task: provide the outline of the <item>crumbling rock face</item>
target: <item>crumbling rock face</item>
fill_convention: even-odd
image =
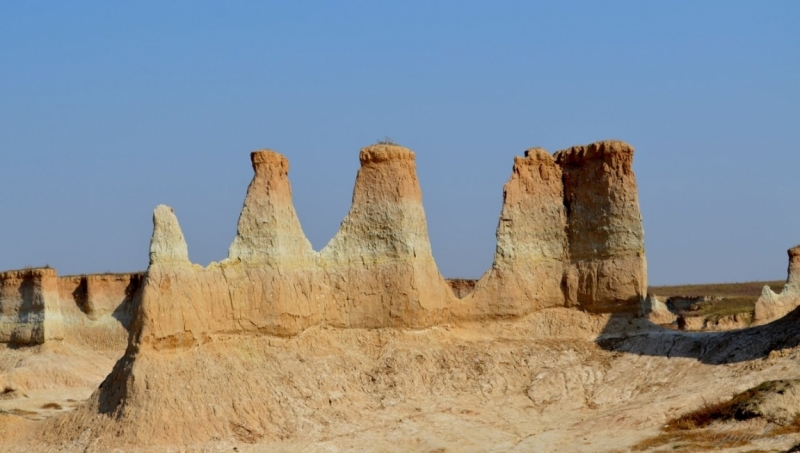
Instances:
[[[765,324],[784,316],[799,306],[800,306],[800,245],[788,250],[789,260],[788,276],[786,284],[780,294],[776,294],[768,285],[764,287],[761,296],[756,303],[755,308],[753,325],[758,325]]]
[[[449,318],[449,303],[454,296],[434,265],[412,152],[399,146],[375,145],[362,150],[360,157],[362,165],[356,180],[352,209],[343,222],[340,231],[320,253],[315,253],[302,231],[292,203],[286,158],[271,151],[258,151],[251,155],[255,176],[248,190],[237,233],[227,259],[204,268],[188,262],[182,233],[172,210],[164,205],[156,209],[149,270],[143,296],[139,343],[160,348],[182,347],[205,342],[213,333],[256,332],[283,336],[294,335],[314,325],[324,324],[341,327],[425,327],[441,323]]]
[[[497,245],[493,266],[478,282],[473,293],[465,299],[463,306],[466,312],[460,317],[470,319],[523,316],[539,309],[564,305],[562,282],[567,256],[566,217],[563,200],[562,172],[552,156],[540,147],[526,151],[525,157],[516,157],[511,178],[505,185],[503,195],[504,200],[497,232]]]
[[[465,279],[446,279],[447,282],[457,299],[463,299],[474,291],[477,280]]]
[[[190,263],[183,253],[185,245],[179,224],[172,210],[161,205],[154,213],[154,231],[151,250],[181,251],[180,259],[176,259],[176,253],[155,254],[147,273],[138,321],[137,342],[159,348],[185,347],[206,341],[212,334],[228,332],[258,332],[274,335],[294,335],[319,322],[323,297],[316,282],[313,255],[309,256],[306,267],[296,265],[300,260],[290,261],[292,256],[282,256],[279,249],[258,246],[269,244],[257,230],[247,228],[258,220],[244,214],[240,220],[239,232],[230,253],[233,258],[213,263],[206,268]],[[246,205],[259,205],[269,193],[257,190],[266,186],[257,174],[248,194]],[[278,264],[286,261],[295,265],[282,268]],[[254,152],[254,161],[259,155]]]
[[[644,238],[636,181],[632,168],[634,150],[630,145],[619,141],[605,141],[583,146],[579,146],[556,152],[555,157],[563,172],[570,266],[565,279],[567,304],[579,306],[591,312],[635,312],[645,295],[647,284]]]

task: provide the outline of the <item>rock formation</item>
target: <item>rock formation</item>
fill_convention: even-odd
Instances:
[[[51,340],[63,340],[87,344],[100,349],[122,349],[127,341],[128,333],[133,311],[134,298],[141,281],[141,274],[114,274],[58,277],[55,268],[34,268],[0,273],[0,342],[17,345],[39,345]]]
[[[154,214],[154,231],[151,246],[151,263],[145,280],[137,333],[140,344],[161,348],[185,347],[206,341],[214,334],[230,332],[260,332],[273,335],[293,335],[319,322],[323,298],[315,277],[314,256],[309,244],[308,254],[291,255],[284,252],[287,247],[302,245],[277,215],[286,207],[270,200],[291,196],[288,185],[286,160],[274,153],[263,151],[251,154],[256,174],[248,192],[237,235],[229,253],[230,258],[204,268],[189,262],[179,224],[171,208],[159,205]],[[286,194],[275,189],[286,189]],[[274,224],[266,223],[277,218]]]
[[[624,142],[605,141],[583,146],[579,146],[556,152],[555,157],[563,172],[570,265],[566,275],[566,301],[569,306],[577,305],[591,312],[635,312],[646,294],[647,282],[643,232],[636,181],[632,168],[633,148]]]
[[[287,269],[313,267],[315,258],[313,249],[303,232],[292,201],[292,193],[288,178],[289,162],[285,157],[271,150],[262,150],[251,153],[251,161],[255,175],[248,189],[238,225],[237,235],[229,251],[229,259],[256,265],[265,264],[276,269],[282,267]]]
[[[764,286],[761,297],[757,301],[755,306],[754,319],[753,324],[758,325],[765,324],[782,317],[792,311],[800,305],[800,245],[788,250],[789,259],[788,276],[786,284],[780,294],[776,294],[769,286]]]
[[[654,324],[662,325],[671,324],[678,319],[677,315],[671,312],[665,303],[660,300],[656,295],[648,294],[646,298],[643,301],[640,315],[645,317]]]
[[[504,201],[497,233],[497,248],[493,266],[477,284],[474,291],[458,300],[440,274],[432,255],[413,152],[397,145],[377,144],[362,149],[351,209],[336,235],[322,251],[315,253],[303,232],[292,203],[286,158],[268,149],[251,154],[255,176],[248,189],[237,232],[227,259],[204,268],[190,263],[182,233],[172,210],[164,205],[155,210],[150,267],[143,297],[140,342],[161,347],[178,347],[205,342],[214,334],[251,331],[277,335],[294,335],[314,325],[363,328],[398,327],[421,328],[456,320],[522,316],[543,308],[576,305],[595,312],[637,312],[646,283],[641,226],[635,182],[631,171],[632,148],[620,142],[604,142],[557,153],[557,159],[541,149],[531,149],[514,163],[512,175],[504,190]]]
[[[559,152],[555,157],[535,147],[516,159],[504,191],[493,266],[474,286],[459,284],[458,298],[439,272],[432,254],[413,151],[387,143],[362,148],[351,208],[333,239],[319,252],[314,251],[303,232],[293,206],[287,158],[267,149],[250,154],[254,172],[227,259],[203,267],[190,262],[187,244],[173,209],[163,205],[154,210],[149,267],[138,292],[127,350],[89,402],[74,413],[51,421],[41,433],[49,442],[91,430],[98,435],[137,444],[157,445],[177,436],[184,444],[231,438],[277,439],[305,428],[301,420],[336,402],[341,391],[371,401],[370,390],[380,373],[366,372],[364,358],[343,359],[355,348],[378,352],[384,336],[421,334],[392,328],[423,329],[428,343],[457,322],[541,315],[528,327],[539,333],[589,328],[597,334],[610,316],[597,316],[563,307],[579,307],[587,311],[637,314],[646,285],[642,229],[631,162],[633,149],[620,142],[604,142]],[[98,286],[122,290],[122,283],[89,278],[65,283],[62,293],[74,295],[73,308],[90,322],[109,317],[114,304],[82,293]],[[308,371],[334,369],[340,375],[336,383]],[[422,381],[437,385],[428,371],[422,371]],[[414,360],[426,368],[424,354],[413,353]],[[480,364],[472,362],[470,373],[482,373]],[[293,363],[314,360],[313,368]],[[329,423],[315,418],[309,427]],[[528,385],[527,396],[541,397]],[[312,358],[308,351],[320,351],[321,357]],[[307,393],[318,386],[325,394]],[[283,366],[291,361],[295,374]],[[319,365],[333,357],[330,367]],[[304,351],[302,358],[290,348]],[[341,378],[344,369],[353,376]]]
[[[514,160],[511,178],[504,187],[495,258],[491,269],[478,281],[473,290],[453,292],[439,272],[432,255],[413,152],[397,145],[377,144],[362,149],[351,209],[336,235],[320,253],[315,252],[303,232],[293,206],[287,158],[268,149],[251,153],[254,176],[248,189],[234,241],[225,260],[202,267],[191,263],[182,231],[171,207],[160,206],[154,211],[149,270],[143,282],[124,276],[91,276],[57,281],[54,271],[41,270],[5,275],[0,340],[37,345],[49,336],[60,337],[71,326],[98,326],[115,318],[127,328],[131,321],[133,292],[142,284],[142,296],[134,329],[136,345],[163,348],[186,347],[208,341],[213,335],[248,332],[291,337],[314,325],[360,328],[404,327],[421,328],[454,321],[523,316],[547,307],[576,306],[592,312],[638,312],[646,284],[646,268],[635,178],[631,166],[633,149],[624,143],[611,141],[571,148],[552,155],[537,147]],[[33,289],[17,292],[22,283]]]
[[[515,157],[512,175],[504,187],[502,209],[496,235],[497,241],[496,251],[492,267],[477,283],[474,292],[465,298],[463,305],[467,311],[461,318],[515,317],[525,315],[539,309],[564,305],[562,283],[567,257],[566,219],[563,198],[562,172],[552,156],[540,147],[525,151],[525,157]]]
[[[11,271],[0,274],[0,343],[9,343],[19,345],[31,345],[42,344],[48,339],[57,339],[62,338],[57,278],[56,271],[50,268],[33,268],[16,271]]]
[[[143,276],[141,272],[131,274],[96,274],[58,277],[58,286],[62,312],[70,310],[70,305],[75,305],[90,321],[98,321],[106,317],[112,316],[128,327],[132,313],[133,299],[140,286]]]
[[[444,322],[448,319],[453,294],[440,274],[432,256],[421,192],[416,173],[414,152],[400,146],[385,144],[378,144],[361,149],[360,156],[361,167],[356,179],[351,210],[343,221],[338,233],[320,253],[321,264],[329,279],[331,301],[328,323],[340,327],[426,327]]]

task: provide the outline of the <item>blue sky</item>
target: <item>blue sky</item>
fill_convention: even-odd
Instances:
[[[800,27],[800,1],[706,1],[414,2],[31,2],[0,2],[0,270],[49,263],[62,274],[145,269],[153,208],[160,203],[173,205],[186,235],[192,260],[204,264],[226,257],[251,172],[248,152],[269,146],[289,157],[296,209],[311,243],[319,250],[334,234],[349,208],[360,148],[387,136],[415,151],[435,258],[446,277],[479,277],[491,264],[503,185],[510,175],[513,157],[536,145],[552,151],[613,137],[633,144],[652,284],[785,279],[788,248],[800,242]]]

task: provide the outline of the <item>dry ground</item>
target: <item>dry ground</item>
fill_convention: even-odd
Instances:
[[[382,451],[389,452],[505,451],[520,452],[729,451],[787,451],[800,441],[792,427],[774,427],[760,418],[675,430],[668,427],[687,413],[727,400],[766,381],[800,379],[800,315],[794,313],[774,324],[736,332],[708,333],[674,332],[635,318],[591,315],[569,309],[550,309],[519,320],[444,326],[417,331],[313,328],[294,338],[228,335],[189,350],[138,355],[128,376],[144,387],[140,393],[98,388],[117,358],[61,343],[34,348],[0,349],[0,452],[56,451],[220,451]]]

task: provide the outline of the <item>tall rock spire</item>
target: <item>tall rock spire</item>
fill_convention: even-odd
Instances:
[[[644,235],[639,207],[637,183],[632,168],[634,149],[622,141],[603,141],[584,146],[578,146],[557,152],[555,157],[563,172],[570,266],[566,276],[566,296],[568,305],[578,305],[592,312],[636,312],[647,290],[646,262],[644,248]]]
[[[494,317],[521,316],[542,308],[564,305],[562,282],[567,255],[566,222],[563,198],[562,172],[551,154],[540,148],[526,150],[525,157],[515,157],[511,179],[504,185],[502,210],[497,230],[497,245],[493,266],[478,282],[474,292],[464,300],[462,307],[471,313],[467,317]]]
[[[251,153],[251,160],[255,174],[248,190],[238,224],[237,234],[229,251],[229,258],[233,260],[238,259],[245,263],[264,263],[276,266],[280,263],[287,265],[294,261],[310,261],[313,256],[313,249],[303,232],[292,201],[292,192],[288,177],[289,163],[285,156],[270,150],[262,150]]]
[[[358,327],[381,327],[394,326],[425,327],[441,322],[447,317],[452,294],[438,270],[432,256],[421,192],[416,173],[414,153],[403,147],[386,144],[377,144],[362,149],[360,153],[361,166],[356,179],[352,205],[337,234],[319,254],[329,277],[333,304],[329,321],[335,325]]]

